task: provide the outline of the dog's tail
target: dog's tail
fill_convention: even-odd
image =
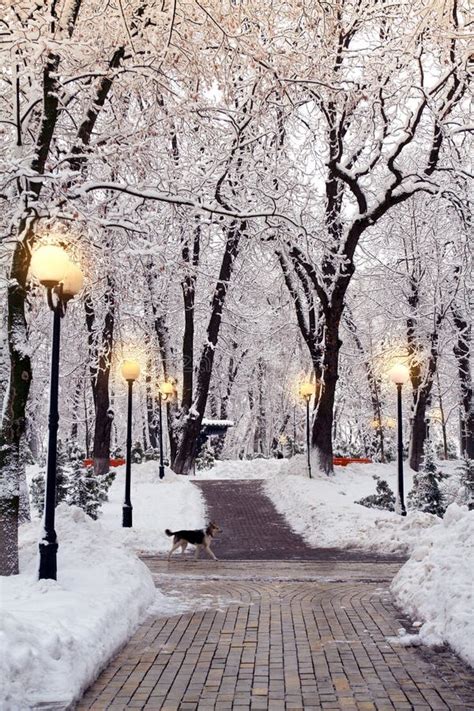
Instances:
[[[165,531],[166,535],[170,537],[174,535],[174,533],[168,529],[165,529]]]

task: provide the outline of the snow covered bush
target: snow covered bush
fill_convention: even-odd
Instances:
[[[69,486],[69,475],[66,467],[67,461],[67,456],[61,441],[58,441],[56,467],[56,505],[67,499]],[[31,503],[35,507],[39,515],[42,516],[44,508],[45,486],[46,471],[40,471],[32,480],[30,486]]]
[[[356,503],[370,508],[383,509],[390,511],[395,511],[395,497],[387,482],[376,475],[374,477],[377,483],[376,486],[376,493],[365,497],[354,503]]]
[[[457,501],[458,504],[466,504],[470,510],[474,509],[474,460],[468,458],[464,458],[458,467],[458,470],[460,474],[460,487],[458,492]]]
[[[68,503],[79,507],[93,519],[97,519],[101,501],[100,497],[101,493],[100,483],[98,477],[94,476],[92,468],[83,466],[79,461],[73,467],[71,473],[71,481],[68,499]]]
[[[425,454],[422,469],[414,475],[413,486],[407,498],[408,508],[415,509],[442,517],[446,508],[438,482],[446,477],[436,465],[434,448],[431,442],[428,440],[425,445]]]
[[[213,450],[211,447],[205,446],[201,451],[196,459],[196,469],[201,471],[202,470],[212,469],[215,463],[215,455]]]
[[[69,483],[67,502],[80,508],[93,519],[97,519],[99,510],[102,502],[107,500],[107,493],[115,477],[115,472],[109,472],[102,476],[95,475],[92,467],[85,467],[78,461],[72,465]]]
[[[438,645],[447,643],[469,664],[474,665],[474,617],[472,613],[472,572],[474,568],[473,542],[474,538],[474,512],[454,503],[449,506],[442,521],[421,533],[421,540],[408,561],[400,570],[390,586],[399,607],[412,619],[423,623],[419,632],[419,641],[429,645]]]
[[[143,447],[140,441],[136,441],[132,448],[131,453],[133,462],[138,464],[142,462],[144,458],[145,455]]]
[[[82,447],[78,443],[78,442],[74,440],[70,440],[66,442],[66,448],[68,459],[69,461],[82,460],[86,459],[86,454]]]

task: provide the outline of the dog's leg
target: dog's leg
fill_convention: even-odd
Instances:
[[[188,543],[187,541],[183,541],[181,544],[182,552],[182,556],[185,557],[185,553]]]
[[[211,558],[216,561],[218,560],[216,556],[214,554],[208,545],[206,545],[205,548],[206,551]]]
[[[201,545],[199,544],[196,545],[195,556],[195,560],[198,560],[200,552]]]
[[[168,560],[170,560],[170,558],[173,552],[179,547],[180,547],[181,543],[180,541],[176,541],[178,542],[174,542],[170,551],[168,555]]]

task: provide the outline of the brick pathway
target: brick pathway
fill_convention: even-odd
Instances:
[[[360,551],[353,551],[325,548],[312,548],[299,536],[292,532],[284,517],[277,512],[268,497],[264,495],[261,480],[209,480],[194,482],[202,491],[206,500],[209,520],[216,520],[223,529],[213,547],[214,553],[223,560],[241,559],[254,560],[321,560],[386,561],[405,560],[394,556],[382,556]]]
[[[435,651],[419,647],[402,647],[393,639],[402,625],[410,631],[409,624],[392,605],[387,586],[401,563],[376,560],[341,560],[335,553],[315,560],[273,560],[271,541],[238,551],[232,535],[216,544],[215,551],[227,560],[219,562],[145,559],[161,591],[195,601],[192,611],[166,618],[150,616],[87,692],[77,707],[79,711],[137,709],[152,711],[218,711],[228,709],[282,711],[290,710],[367,711],[450,709],[464,711],[474,710],[474,679],[472,673],[448,650]],[[201,482],[212,512],[212,492],[218,497],[220,510],[225,513],[225,530],[232,533],[254,527],[256,535],[262,534],[256,522],[272,519],[271,508],[263,510],[255,497],[256,482],[228,482],[229,486],[217,486],[222,482]],[[235,494],[235,485],[251,493],[258,510],[235,503],[231,511],[225,502]],[[283,548],[288,556],[303,557],[301,541],[291,536],[298,551]],[[276,535],[285,538],[280,520]],[[259,551],[268,557],[257,561]]]

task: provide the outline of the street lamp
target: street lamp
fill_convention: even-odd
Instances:
[[[126,464],[125,491],[124,502],[122,512],[122,527],[132,527],[132,512],[133,508],[131,502],[131,467],[132,423],[132,394],[134,381],[137,380],[140,374],[140,364],[136,361],[131,359],[123,361],[121,368],[121,373],[128,385],[128,403],[127,426],[126,449]]]
[[[174,385],[170,382],[165,381],[160,384],[158,389],[159,405],[159,443],[160,453],[159,474],[159,478],[163,479],[165,474],[164,470],[163,449],[163,437],[162,414],[162,402],[168,399],[174,393]]]
[[[81,291],[83,284],[83,275],[78,266],[71,262],[67,254],[61,247],[50,245],[42,245],[33,252],[30,265],[30,272],[47,290],[47,303],[53,314],[53,326],[51,360],[50,395],[48,428],[49,430],[48,443],[43,535],[39,545],[39,579],[57,579],[57,555],[58,545],[55,527],[56,481],[57,437],[59,419],[58,404],[59,382],[60,332],[61,319],[65,314],[68,302]]]
[[[402,414],[402,387],[409,379],[409,370],[404,364],[396,364],[389,372],[390,380],[397,386],[397,410],[398,432],[398,483],[397,506],[401,515],[406,516],[406,510],[404,502],[404,489],[403,466],[403,437]]]
[[[310,381],[301,383],[300,388],[300,394],[306,403],[306,437],[307,459],[308,470],[309,478],[312,478],[311,465],[310,436],[310,402],[311,398],[316,392],[316,385]]]

